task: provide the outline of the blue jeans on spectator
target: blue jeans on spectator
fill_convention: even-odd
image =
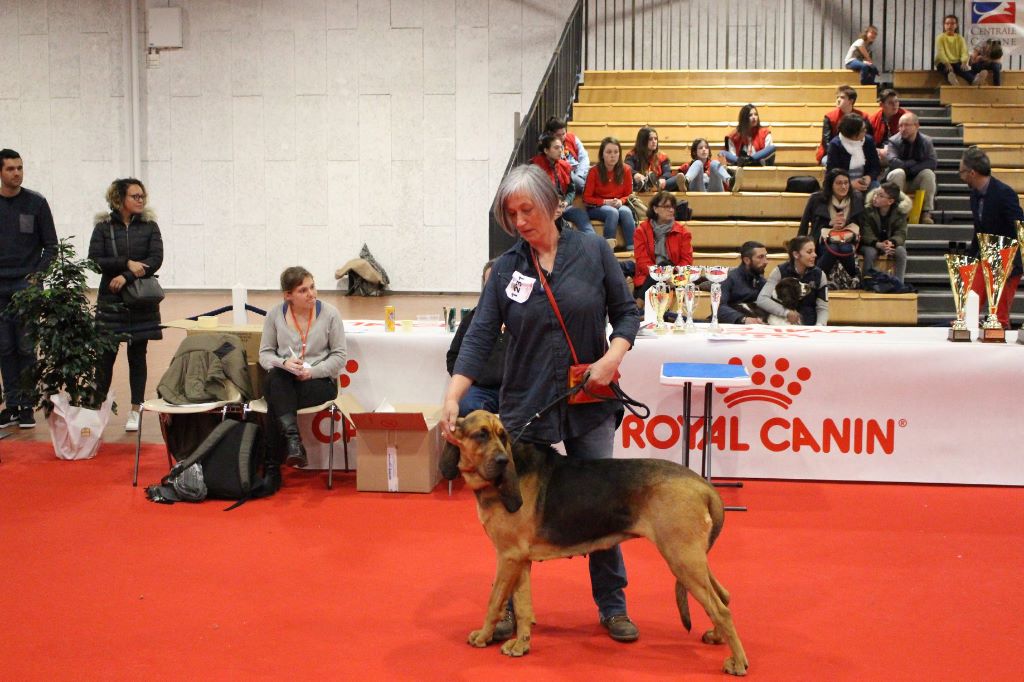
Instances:
[[[724,192],[724,183],[731,180],[725,168],[719,161],[715,160],[710,162],[710,173],[704,174],[703,165],[700,161],[694,161],[687,170],[685,177],[687,185],[687,191],[696,192]]]
[[[34,390],[25,390],[22,381],[22,375],[36,364],[36,354],[33,340],[26,332],[24,328],[8,311],[12,296],[18,291],[28,288],[29,284],[25,279],[0,281],[0,372],[5,390],[6,407],[11,410],[34,406]]]
[[[998,62],[988,62],[984,63],[977,63],[971,66],[971,72],[975,77],[981,72],[987,70],[992,73],[992,85],[997,86],[1001,86],[1001,76],[1002,64]]]
[[[879,72],[877,68],[872,64],[868,64],[861,60],[857,59],[852,59],[846,64],[846,68],[860,73],[860,84],[865,85],[872,85],[876,84],[876,78]]]
[[[626,604],[624,589],[627,585],[627,577],[620,546],[616,545],[610,549],[593,552],[589,555],[589,565],[593,597],[598,607],[600,618],[605,619],[615,615],[626,614]],[[603,424],[583,435],[563,441],[567,457],[584,460],[610,459],[613,455],[616,420],[615,415],[611,415]],[[581,489],[580,494],[584,496],[588,492]]]
[[[570,223],[574,225],[578,231],[586,233],[594,233],[595,231],[591,223],[586,211],[578,207],[570,206],[563,211],[562,217]]]
[[[757,163],[757,165],[774,165],[774,156],[776,149],[773,144],[770,144],[748,157]],[[738,164],[740,157],[726,149],[722,152],[726,159],[731,164]]]
[[[613,239],[616,235],[616,228],[621,224],[624,239],[626,243],[625,250],[634,250],[634,237],[636,226],[632,211],[629,207],[624,204],[617,209],[609,205],[595,206],[588,206],[587,214],[591,220],[602,220],[604,225],[604,238]]]
[[[459,402],[459,416],[464,417],[470,413],[478,409],[482,409],[497,414],[499,413],[499,388],[495,387],[484,387],[473,384]]]

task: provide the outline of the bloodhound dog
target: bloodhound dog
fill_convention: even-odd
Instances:
[[[657,547],[677,579],[675,596],[682,623],[689,632],[691,623],[686,593],[692,594],[705,610],[715,626],[701,638],[708,644],[728,643],[732,654],[724,663],[724,672],[744,676],[749,663],[728,610],[729,594],[710,572],[706,556],[722,527],[724,516],[722,500],[712,486],[685,466],[658,459],[622,459],[580,460],[566,458],[550,447],[512,442],[497,416],[479,409],[458,421],[440,460],[441,474],[450,481],[461,474],[467,486],[475,492],[479,518],[496,549],[498,567],[482,628],[469,633],[469,644],[482,648],[492,641],[493,631],[511,594],[515,610],[517,635],[503,644],[501,653],[519,657],[529,652],[534,619],[530,588],[531,562],[580,555],[610,547],[636,537],[648,537]]]

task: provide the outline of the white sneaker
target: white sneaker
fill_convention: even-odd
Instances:
[[[974,80],[973,85],[978,86],[983,86],[987,84],[988,75],[988,71],[983,70],[979,72],[976,76]]]
[[[950,85],[957,86],[958,82],[955,73],[950,69],[946,74],[947,80]]]
[[[134,432],[139,430],[139,424],[140,416],[138,411],[132,410],[126,422],[125,427],[125,432]]]

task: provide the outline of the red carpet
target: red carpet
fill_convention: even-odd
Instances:
[[[728,649],[699,643],[709,620],[693,602],[694,633],[680,627],[672,593],[673,580],[652,546],[641,540],[624,545],[631,584],[627,591],[631,615],[641,628],[641,640],[627,646],[610,641],[596,622],[583,558],[535,566],[533,584],[538,621],[531,654],[517,661],[464,644],[469,631],[479,627],[494,568],[492,550],[476,518],[472,495],[459,487],[449,500],[443,485],[432,495],[356,493],[353,475],[338,475],[334,492],[325,490],[323,474],[291,472],[281,493],[224,514],[225,503],[158,505],[146,501],[142,487],[131,489],[131,449],[107,444],[92,462],[58,462],[47,443],[15,443],[0,441],[0,669],[4,679],[135,679],[584,680],[718,679]],[[1011,680],[1021,676],[1015,648],[1024,640],[1020,614],[1024,609],[1024,493],[1021,489],[751,481],[742,491],[723,490],[726,501],[747,503],[750,513],[730,513],[710,560],[717,576],[732,593],[734,619],[751,661],[750,678],[765,680]],[[146,447],[140,483],[154,483],[165,471],[162,447]]]

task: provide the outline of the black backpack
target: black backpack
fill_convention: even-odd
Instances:
[[[787,181],[785,192],[790,193],[805,193],[809,194],[820,190],[820,186],[818,180],[812,176],[790,176]]]
[[[278,488],[260,473],[265,452],[260,426],[256,423],[231,420],[225,420],[218,425],[188,457],[176,463],[159,484],[146,488],[147,497],[152,501],[171,504],[177,501],[199,501],[208,498],[236,500],[227,510],[233,509],[248,500],[273,494]]]

